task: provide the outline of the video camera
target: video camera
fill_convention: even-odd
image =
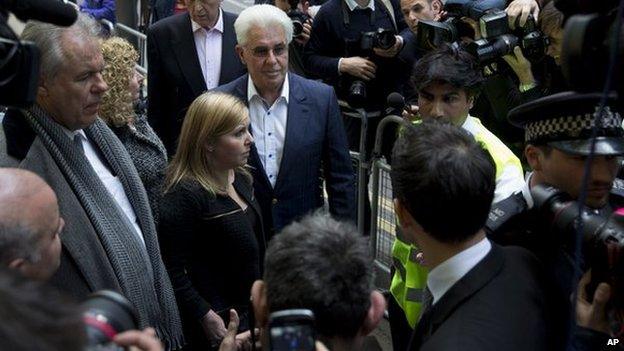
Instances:
[[[384,50],[392,48],[396,43],[395,31],[391,29],[378,28],[377,31],[361,32],[359,38],[355,40],[345,40],[346,56],[349,57],[357,56],[366,57],[373,55],[373,49],[378,48]],[[367,98],[367,92],[366,83],[362,80],[357,79],[348,76],[344,76],[341,86],[347,89],[348,94],[347,98],[350,105],[356,108],[363,106]]]
[[[300,37],[303,33],[304,25],[311,17],[307,14],[298,9],[298,5],[301,0],[288,0],[290,9],[287,13],[288,17],[291,19],[293,26],[293,36],[296,38]]]
[[[40,51],[33,43],[20,41],[17,36],[7,24],[9,11],[24,22],[31,19],[63,26],[69,26],[74,23],[77,17],[77,12],[74,6],[70,4],[65,0],[0,0],[0,106],[23,108],[29,107],[35,100],[39,76]]]
[[[451,43],[460,41],[465,38],[469,38],[470,42],[466,45],[466,50],[474,56],[481,65],[488,65],[503,56],[512,53],[515,46],[520,46],[525,56],[531,61],[537,61],[544,56],[549,43],[547,38],[537,29],[536,20],[530,16],[524,26],[512,30],[508,24],[508,16],[504,10],[500,10],[505,4],[497,4],[493,2],[456,0],[449,0],[444,7],[448,14],[447,19],[441,22],[423,20],[419,22],[416,38],[418,47],[424,50],[432,50],[445,43]],[[474,41],[476,34],[474,28],[470,25],[469,21],[475,21],[482,38]]]
[[[560,234],[561,244],[568,249],[572,249],[575,242],[576,231],[582,225],[583,246],[582,250],[585,263],[592,270],[591,281],[586,288],[586,296],[591,299],[594,295],[595,290],[600,282],[607,282],[612,287],[611,302],[613,307],[620,311],[624,310],[624,215],[616,213],[608,217],[593,212],[589,210],[583,210],[583,214],[578,221],[579,206],[578,202],[572,200],[570,196],[558,189],[548,185],[537,185],[531,188],[531,193],[535,206],[543,222],[552,232]]]
[[[603,90],[606,81],[610,51],[615,49],[615,59],[612,63],[614,69],[609,75],[612,80],[611,88],[617,91],[620,97],[624,94],[624,80],[622,76],[624,64],[624,27],[621,12],[618,19],[618,2],[620,7],[624,6],[621,1],[615,0],[588,1],[574,0],[554,0],[555,6],[565,15],[565,23],[561,56],[562,72],[573,90],[581,92],[593,92]],[[615,45],[616,39],[619,39],[619,46]]]

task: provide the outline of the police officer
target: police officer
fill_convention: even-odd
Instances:
[[[479,119],[470,115],[470,111],[483,79],[482,75],[473,57],[461,49],[449,46],[445,46],[427,54],[415,65],[412,78],[418,95],[417,119],[433,119],[451,123],[465,130],[484,146],[494,160],[496,167],[496,185],[494,202],[501,201],[521,189],[524,183],[521,164],[518,158],[501,140],[482,125]],[[389,305],[390,321],[394,350],[404,350],[406,342],[420,315],[422,293],[427,277],[426,269],[418,263],[418,250],[415,246],[407,244],[399,232],[392,249],[394,272],[390,289],[392,296]]]
[[[569,298],[576,287],[572,286],[573,278],[573,247],[562,244],[564,240],[570,241],[571,233],[557,233],[542,222],[530,191],[538,184],[549,184],[563,191],[575,199],[579,197],[583,181],[584,167],[592,146],[591,133],[601,95],[564,92],[536,100],[513,109],[509,114],[511,124],[525,129],[525,156],[532,170],[527,176],[525,184],[521,191],[492,206],[486,230],[490,239],[503,244],[519,244],[532,249],[544,263],[546,273],[551,275],[553,285],[551,289],[557,329],[553,335],[561,338],[561,345],[565,345],[569,334],[571,304]],[[587,195],[585,203],[589,210],[607,216],[616,209],[624,206],[624,189],[622,181],[615,178],[620,167],[619,156],[624,155],[624,134],[621,117],[614,109],[615,98],[610,97],[600,120],[590,172],[587,177]]]

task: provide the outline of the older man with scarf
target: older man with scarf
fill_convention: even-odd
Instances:
[[[104,62],[96,35],[99,29],[96,23],[85,15],[80,15],[76,23],[68,29],[32,21],[28,23],[22,35],[23,40],[33,41],[41,50],[41,72],[35,105],[25,111],[9,110],[3,121],[6,143],[6,154],[0,156],[0,167],[11,159],[19,161],[19,166],[40,175],[54,190],[58,197],[60,211],[66,220],[66,226],[61,236],[62,252],[60,267],[50,282],[70,295],[80,299],[97,290],[108,289],[118,291],[131,301],[137,312],[140,328],[153,327],[168,349],[180,349],[183,343],[182,329],[172,287],[161,258],[152,215],[145,190],[129,156],[118,139],[97,115],[101,97],[108,88],[102,77]]]

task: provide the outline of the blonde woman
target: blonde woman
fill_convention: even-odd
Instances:
[[[190,105],[183,123],[176,153],[167,172],[164,197],[161,204],[159,233],[163,258],[173,284],[185,328],[185,334],[195,350],[207,350],[218,345],[225,335],[229,308],[235,308],[241,317],[241,331],[249,328],[247,312],[251,285],[259,276],[265,245],[260,209],[253,195],[251,177],[245,167],[250,154],[253,139],[249,131],[249,113],[244,104],[232,96],[222,93],[203,93]]]
[[[106,65],[103,76],[109,87],[108,91],[104,94],[99,115],[109,126],[122,142],[130,155],[146,190],[155,220],[157,221],[158,216],[159,200],[162,195],[162,187],[167,160],[166,151],[161,141],[147,122],[146,115],[136,109],[140,101],[140,88],[143,77],[135,68],[139,55],[133,46],[124,39],[117,37],[113,37],[104,41],[102,45],[102,52]]]

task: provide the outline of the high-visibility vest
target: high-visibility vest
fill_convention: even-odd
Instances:
[[[398,233],[392,249],[392,258],[395,271],[391,282],[390,291],[393,297],[403,310],[409,325],[414,328],[420,315],[421,309],[421,303],[423,290],[426,286],[427,276],[427,269],[419,264],[415,257],[420,250],[413,245],[405,242]],[[522,167],[519,159],[504,143],[482,125],[479,119],[469,116],[468,117],[471,123],[477,123],[477,133],[473,134],[476,140],[482,144],[492,157],[495,163],[497,182],[505,167],[510,166],[517,167],[522,174]]]

